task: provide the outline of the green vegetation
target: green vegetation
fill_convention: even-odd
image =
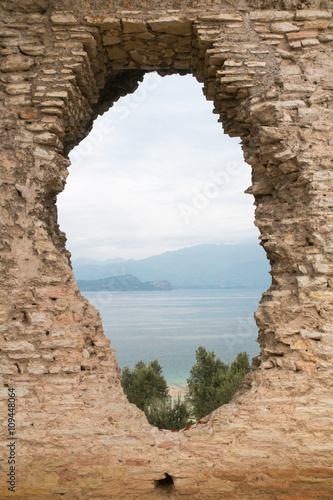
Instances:
[[[166,399],[158,399],[153,401],[151,405],[147,407],[145,412],[149,423],[150,423],[160,428],[172,430],[179,430],[186,427],[192,423],[190,419],[190,409],[187,401],[179,396],[175,401],[170,396]]]
[[[207,351],[204,347],[200,346],[196,351],[196,364],[190,369],[190,376],[187,380],[188,386],[188,400],[192,407],[195,418],[199,419],[210,413],[217,408],[231,401],[232,398],[246,373],[250,370],[248,356],[246,352],[239,353],[234,361],[228,365],[224,363],[215,355],[213,351]]]
[[[150,361],[148,365],[142,361],[138,362],[132,370],[127,366],[123,369],[121,383],[124,391],[130,402],[136,404],[141,410],[145,411],[154,400],[166,400],[168,397],[168,392],[167,383],[162,373],[162,368],[156,358],[154,361]]]
[[[149,422],[158,427],[173,430],[178,430],[190,424],[190,415],[199,419],[231,400],[246,373],[250,370],[247,352],[240,352],[232,363],[228,364],[223,363],[212,351],[208,351],[201,345],[196,351],[196,362],[191,369],[188,381],[188,393],[184,399],[180,398],[173,400],[168,394],[167,383],[162,373],[162,368],[156,359],[147,364],[142,361],[138,362],[132,370],[127,365],[123,370],[121,382],[124,391],[130,402],[135,404],[144,411]]]
[[[136,404],[140,409],[144,411],[150,423],[160,428],[164,428],[172,430],[178,430],[188,425],[189,421],[189,408],[187,402],[179,398],[174,402],[168,394],[167,382],[162,374],[162,368],[157,360],[150,361],[148,365],[142,361],[138,362],[132,370],[127,366],[123,369],[121,382],[124,392],[130,402]]]

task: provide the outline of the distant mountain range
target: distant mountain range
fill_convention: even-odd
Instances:
[[[140,260],[133,260],[113,259],[102,262],[91,259],[78,259],[73,261],[73,270],[77,281],[86,280],[101,280],[108,278],[129,275],[143,283],[148,282],[170,282],[173,288],[259,288],[264,289],[269,287],[271,282],[269,273],[270,267],[263,250],[258,243],[245,243],[236,245],[217,245],[207,244],[184,248],[180,250],[167,252]]]

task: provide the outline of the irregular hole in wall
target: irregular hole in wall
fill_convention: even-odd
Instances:
[[[167,473],[165,473],[165,477],[161,479],[153,481],[155,482],[155,490],[157,490],[161,492],[163,491],[169,493],[171,493],[174,489],[174,482],[172,476],[171,476]]]
[[[103,258],[125,256],[121,252],[127,252],[125,258],[136,258],[133,247],[139,252],[143,252],[148,240],[151,253],[158,254],[164,251],[156,245],[156,235],[162,235],[168,243],[173,245],[176,239],[183,242],[180,246],[187,246],[180,236],[182,227],[193,229],[198,219],[207,230],[211,224],[205,216],[206,211],[214,213],[212,234],[217,234],[223,217],[229,221],[228,231],[241,234],[248,230],[244,227],[233,230],[236,219],[233,201],[235,190],[234,181],[246,168],[237,139],[226,139],[237,143],[240,154],[235,162],[231,157],[232,146],[224,144],[223,155],[217,156],[221,164],[213,163],[216,152],[211,140],[207,139],[196,156],[187,148],[189,140],[175,119],[168,124],[172,136],[160,150],[157,130],[163,129],[162,118],[173,105],[180,116],[187,113],[186,104],[164,101],[159,109],[155,99],[155,108],[150,116],[150,127],[140,126],[140,115],[150,95],[167,79],[182,79],[191,77],[160,77],[150,75],[150,83],[129,97],[129,101],[122,100],[104,117],[106,125],[94,127],[91,133],[71,157],[73,172],[68,181],[76,184],[76,189],[67,196],[76,196],[81,189],[81,202],[76,198],[77,208],[70,228],[60,210],[61,224],[66,231],[73,257],[84,257],[83,253],[77,255],[75,249],[86,252],[85,256]],[[253,349],[249,357],[259,354],[254,342],[257,335],[257,330],[252,315],[261,294],[261,290],[251,312],[237,327],[240,346],[237,351],[244,350],[244,340],[251,338]],[[99,291],[94,298],[81,289],[86,297],[100,310],[103,320],[106,310],[118,307],[116,293],[104,287],[104,291]],[[129,351],[129,347],[117,343],[123,335],[118,325],[113,325],[112,332],[105,326],[106,336],[110,335],[113,347],[117,349],[117,356],[121,365],[132,364],[140,360],[140,355],[134,346],[133,353],[137,359],[122,360],[124,353]],[[150,230],[146,224],[141,227],[142,234],[138,235],[136,228],[142,220],[148,220],[159,211],[147,202],[148,196],[163,203],[165,211],[160,212],[157,219],[153,217],[154,225]],[[165,197],[161,183],[163,172],[168,167],[172,168],[172,175],[167,180],[169,191],[173,191],[174,199]],[[94,205],[98,199],[103,201],[98,215],[93,216],[88,211],[82,216],[83,209],[90,199]],[[128,274],[128,267],[121,262],[113,262],[111,268],[114,276]],[[130,137],[123,126],[133,122],[136,126],[136,135]],[[194,362],[194,350],[206,340],[197,338],[196,345],[191,348],[189,368]],[[195,119],[182,126],[192,132],[200,125]],[[226,351],[208,343],[207,348],[222,357]],[[180,181],[179,172],[187,170],[185,186],[179,189]],[[195,174],[201,158],[206,167],[196,178]],[[167,152],[172,149],[177,152],[173,160],[167,159]],[[212,115],[220,140],[224,138],[214,116]],[[102,160],[102,154],[108,142],[109,158]],[[236,338],[230,334],[224,342],[229,343],[228,348]],[[82,236],[80,218],[84,220],[86,235]],[[219,207],[220,198],[227,199],[224,210]],[[118,237],[119,245],[110,245],[110,239]],[[233,352],[227,361],[234,359],[238,352]],[[206,243],[207,240],[194,239],[195,243]],[[169,234],[163,234],[164,225],[169,230]],[[253,222],[249,219],[246,224],[250,229]],[[74,260],[74,272],[80,271]],[[146,361],[160,356],[154,353]],[[140,170],[143,175],[142,180],[136,175]],[[144,142],[148,135],[150,141],[147,146]],[[78,177],[78,170],[84,176],[83,180]],[[127,200],[121,209],[122,197]],[[96,279],[105,279],[100,275],[96,275]],[[169,222],[171,205],[173,212]],[[173,98],[177,91],[174,85]],[[93,200],[93,191],[98,194]],[[244,188],[250,183],[249,177]],[[177,218],[182,224],[176,225]],[[175,250],[172,246],[164,249]],[[266,283],[261,289],[267,289]],[[207,104],[203,97],[202,102]]]

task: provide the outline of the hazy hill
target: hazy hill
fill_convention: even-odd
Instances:
[[[170,283],[166,281],[142,282],[134,276],[130,275],[122,275],[120,276],[116,276],[95,280],[77,280],[77,284],[81,291],[140,291],[163,290],[168,290],[171,288]]]
[[[119,259],[101,262],[90,259],[80,259],[73,262],[74,273],[77,280],[96,280],[110,277],[130,274],[135,276],[142,282],[167,280],[172,283],[173,287],[237,287],[268,288],[270,284],[269,265],[264,252],[258,243],[245,243],[236,245],[199,245],[165,253],[140,260],[133,260],[123,261]]]

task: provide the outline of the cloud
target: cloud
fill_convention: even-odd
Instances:
[[[92,133],[71,154],[72,166],[65,191],[58,196],[59,219],[61,228],[67,233],[68,247],[74,258],[83,257],[106,259],[119,256],[125,258],[139,258],[200,243],[233,243],[257,238],[258,233],[253,224],[253,198],[242,193],[250,184],[250,167],[244,163],[238,139],[231,139],[224,135],[216,115],[212,115],[212,105],[203,98],[201,86],[192,76],[161,77],[149,74],[140,86],[138,97],[134,94],[123,98],[101,117],[97,119]]]

